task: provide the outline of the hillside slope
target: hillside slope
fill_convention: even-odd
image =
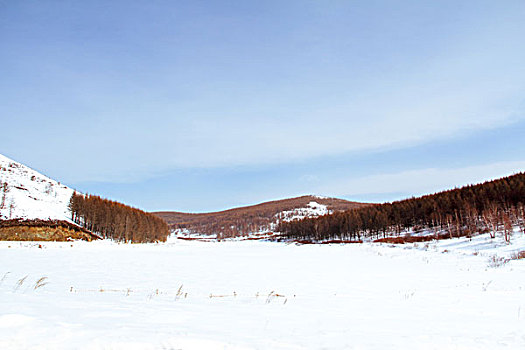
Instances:
[[[437,238],[471,236],[481,232],[490,232],[493,237],[501,234],[508,243],[511,239],[513,227],[525,232],[525,173],[517,173],[510,176],[474,185],[470,185],[422,196],[341,213],[336,213],[317,218],[308,218],[298,221],[281,223],[277,229],[281,234],[278,238],[320,242],[328,240],[350,240],[373,239],[396,244],[400,236],[427,235],[426,239]]]
[[[357,208],[369,205],[364,203],[353,202],[341,199],[307,195],[299,197],[266,202],[255,205],[231,209],[219,212],[203,213],[161,212],[154,212],[154,214],[162,218],[169,224],[171,229],[192,234],[214,235],[220,238],[242,236],[273,230],[279,221],[288,221],[310,217],[316,217],[340,211]]]
[[[0,220],[16,219],[69,220],[70,216],[68,205],[71,197],[74,191],[70,188],[20,163],[6,157],[0,154]]]
[[[156,216],[138,209],[94,195],[75,194],[74,190],[26,166],[0,154],[0,240],[60,241],[81,239],[86,240],[109,238],[114,240],[138,243],[164,241],[170,234],[167,224]]]

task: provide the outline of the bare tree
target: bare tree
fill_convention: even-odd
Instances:
[[[493,203],[491,203],[483,212],[483,219],[490,230],[490,236],[491,238],[495,238],[497,233],[499,230],[499,211],[497,205]]]
[[[504,229],[504,233],[505,241],[508,243],[510,243],[510,238],[512,234],[513,229],[511,220],[509,216],[506,212],[503,212],[502,216],[503,218]]]
[[[0,188],[2,192],[2,198],[0,204],[0,209],[4,209],[5,207],[6,201],[6,197],[9,190],[8,188],[8,184],[4,182],[0,182]]]
[[[11,216],[13,216],[13,212],[16,207],[13,201],[11,201],[9,207],[9,219],[10,219],[14,218]]]

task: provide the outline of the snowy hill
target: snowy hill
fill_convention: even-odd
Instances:
[[[342,199],[308,195],[299,197],[272,201],[249,206],[236,208],[218,212],[204,213],[158,212],[153,213],[166,221],[174,232],[183,236],[194,235],[215,236],[223,238],[229,238],[243,236],[255,236],[268,233],[274,230],[279,222],[296,220],[308,217],[316,217],[340,211],[362,207],[370,204],[347,201]]]
[[[276,224],[280,221],[290,221],[303,219],[309,217],[316,217],[333,213],[333,210],[328,209],[328,205],[321,204],[315,201],[310,201],[305,207],[282,211],[275,215],[278,219],[275,223]]]
[[[69,220],[70,216],[68,206],[71,196],[74,191],[70,188],[51,179],[28,167],[6,157],[0,154],[0,219],[14,219],[18,218],[29,219],[38,219]]]

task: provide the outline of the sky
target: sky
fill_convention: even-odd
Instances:
[[[0,1],[0,152],[80,191],[98,194],[148,211],[163,210],[206,212],[306,194],[325,195],[366,202],[391,201],[497,178],[525,170],[525,1],[318,1],[100,1]]]

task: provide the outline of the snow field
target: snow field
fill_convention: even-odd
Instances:
[[[0,242],[0,348],[13,349],[335,349],[525,349],[525,260],[511,260],[497,267],[489,267],[490,250],[467,249],[467,243],[455,240],[436,243],[400,246],[364,244],[358,245],[289,245],[265,242],[212,242],[176,241],[172,244],[121,245],[109,242],[40,243]],[[44,277],[44,285],[35,289],[37,281]],[[451,243],[464,249],[452,250]]]

